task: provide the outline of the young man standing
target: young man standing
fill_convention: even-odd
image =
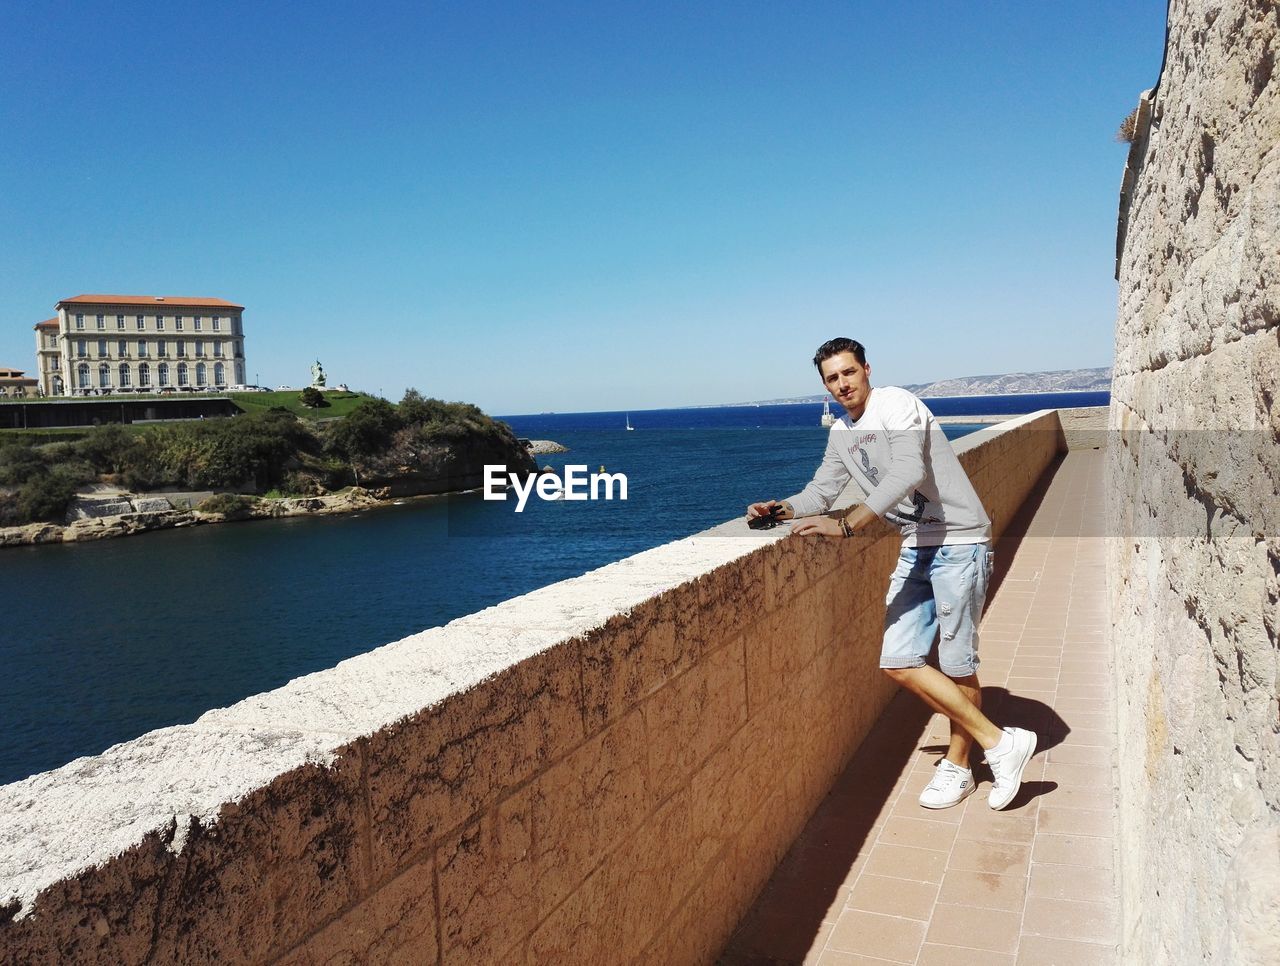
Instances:
[[[1016,796],[1024,769],[1036,749],[1036,734],[1020,728],[997,728],[982,712],[978,677],[978,629],[992,563],[990,522],[969,480],[932,413],[915,395],[897,387],[872,388],[863,345],[842,337],[823,344],[813,359],[825,386],[847,413],[832,426],[823,460],[811,483],[787,500],[758,502],[747,508],[748,519],[775,512],[779,518],[808,517],[795,525],[794,535],[847,538],[880,517],[901,528],[903,544],[889,590],[880,668],[952,722],[949,749],[919,801],[925,808],[945,808],[958,804],[975,790],[969,755],[976,740],[995,778],[987,800],[993,809],[1005,809]],[[824,515],[852,476],[867,496],[837,519]],[[925,663],[940,629],[939,670]]]

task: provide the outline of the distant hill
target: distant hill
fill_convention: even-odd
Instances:
[[[906,384],[902,387],[921,397],[945,397],[979,395],[1006,395],[1047,392],[1109,391],[1111,387],[1111,367],[960,377],[923,384]],[[828,398],[826,393],[803,396],[772,399],[720,405],[769,405],[811,403],[819,403]]]
[[[924,384],[906,385],[902,387],[922,397],[942,397],[976,395],[996,395],[1049,392],[1110,391],[1112,371],[1110,367],[961,377]]]

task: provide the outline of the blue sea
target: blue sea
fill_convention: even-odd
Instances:
[[[521,437],[554,439],[570,452],[539,457],[539,465],[583,464],[628,476],[626,502],[530,501],[522,514],[513,513],[514,502],[485,502],[476,494],[413,500],[348,516],[261,521],[167,531],[95,543],[0,550],[0,611],[6,618],[0,641],[0,783],[7,783],[163,726],[192,721],[201,714],[412,633],[738,516],[754,500],[786,496],[802,487],[820,461],[827,433],[819,425],[821,404],[502,416]],[[1055,407],[1107,405],[1107,392],[927,400],[937,415],[1008,414]],[[979,427],[953,424],[945,428],[952,439]]]

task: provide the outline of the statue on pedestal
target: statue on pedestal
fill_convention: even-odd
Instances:
[[[324,387],[326,384],[326,376],[323,367],[318,359],[311,368],[312,381],[311,385],[317,387]]]

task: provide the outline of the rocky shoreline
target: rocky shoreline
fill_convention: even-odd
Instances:
[[[127,536],[151,531],[233,521],[309,515],[327,515],[353,512],[380,505],[388,505],[391,500],[375,491],[353,487],[338,493],[315,497],[259,498],[232,513],[213,513],[174,505],[161,495],[122,495],[117,502],[131,505],[129,512],[83,517],[65,524],[39,523],[0,528],[0,548],[55,543],[75,543]]]

